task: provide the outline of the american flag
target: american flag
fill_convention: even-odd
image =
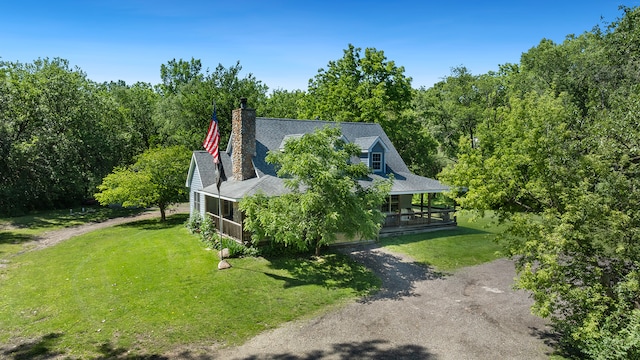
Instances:
[[[216,110],[214,106],[212,118],[209,127],[207,135],[203,143],[203,147],[213,156],[213,160],[214,164],[219,164],[220,162],[219,150],[220,134],[218,126],[218,122],[216,114]]]
[[[207,135],[203,143],[203,147],[213,156],[213,161],[215,165],[216,184],[219,192],[222,181],[226,181],[226,178],[222,164],[220,160],[219,145],[220,139],[220,135],[216,113],[216,109],[214,105],[214,108],[212,118]]]

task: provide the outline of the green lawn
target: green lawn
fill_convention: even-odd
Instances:
[[[102,357],[109,358],[124,354],[160,354],[181,344],[238,344],[266,329],[273,328],[286,321],[315,314],[333,305],[339,304],[377,289],[380,283],[369,271],[339,255],[329,254],[321,260],[283,258],[275,259],[253,258],[228,260],[234,268],[223,271],[216,270],[218,259],[183,227],[187,215],[173,215],[167,224],[161,224],[156,220],[138,222],[100,230],[67,240],[53,247],[12,256],[8,265],[0,268],[0,345],[0,357],[27,358],[44,358],[58,354],[76,358]]]
[[[462,267],[475,265],[491,261],[501,257],[499,253],[501,248],[494,240],[499,228],[491,224],[488,216],[471,222],[469,215],[458,216],[458,228],[442,230],[420,234],[383,238],[379,242],[392,251],[401,253],[411,256],[419,262],[432,266],[442,271],[451,271]]]
[[[71,209],[36,212],[24,216],[7,218],[0,218],[0,260],[5,259],[10,255],[15,254],[28,248],[27,244],[41,234],[45,232],[62,228],[74,226],[92,222],[101,222],[113,218],[131,215],[145,211],[144,209],[133,209],[117,208],[113,209],[105,207],[93,206],[91,207],[78,207]]]
[[[22,253],[16,252],[22,235],[26,240],[44,231],[90,221],[90,214],[67,218],[68,213],[53,213],[13,219],[10,232],[0,237],[0,260],[7,262],[0,270],[0,357],[19,358],[45,358],[58,355],[80,358],[97,357],[108,358],[130,354],[159,354],[183,344],[238,344],[266,329],[274,328],[286,321],[316,314],[330,307],[376,290],[381,283],[369,271],[339,255],[330,254],[319,260],[304,258],[264,258],[230,259],[233,269],[217,271],[218,259],[183,227],[187,215],[173,215],[165,225],[155,220],[141,221],[100,230],[71,239],[47,249]],[[381,239],[381,244],[393,251],[405,253],[424,263],[445,272],[499,258],[499,247],[494,241],[496,230],[486,218],[471,223],[466,216],[458,216],[459,228],[414,235]],[[102,217],[113,217],[106,212]],[[6,226],[9,220],[0,220]]]

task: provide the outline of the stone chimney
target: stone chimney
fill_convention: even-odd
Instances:
[[[241,101],[240,108],[232,110],[232,172],[234,180],[240,181],[252,178],[256,176],[252,160],[256,153],[256,114],[255,109],[251,109],[247,108],[247,99],[243,97],[239,100]]]

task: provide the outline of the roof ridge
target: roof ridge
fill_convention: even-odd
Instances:
[[[256,117],[256,120],[260,119],[265,120],[291,121],[298,122],[318,122],[323,123],[346,124],[357,124],[370,126],[373,125],[382,126],[378,123],[372,122],[361,122],[349,121],[327,120],[323,120],[301,119],[278,118],[268,117]]]

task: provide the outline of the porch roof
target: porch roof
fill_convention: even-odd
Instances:
[[[390,194],[393,195],[430,193],[441,193],[449,190],[449,187],[434,179],[424,177],[407,172],[394,172],[393,175],[394,179]],[[377,174],[369,174],[367,179],[359,181],[361,185],[366,186],[371,184],[374,180],[379,179],[389,178],[389,175],[382,176]]]
[[[287,193],[288,191],[284,185],[283,179],[269,175],[263,175],[263,176],[241,181],[230,179],[221,183],[220,190],[220,197],[227,200],[236,202],[247,196],[251,196],[260,193],[262,193],[268,196],[278,196]],[[218,190],[215,183],[200,191],[208,194],[213,195],[217,198]]]

